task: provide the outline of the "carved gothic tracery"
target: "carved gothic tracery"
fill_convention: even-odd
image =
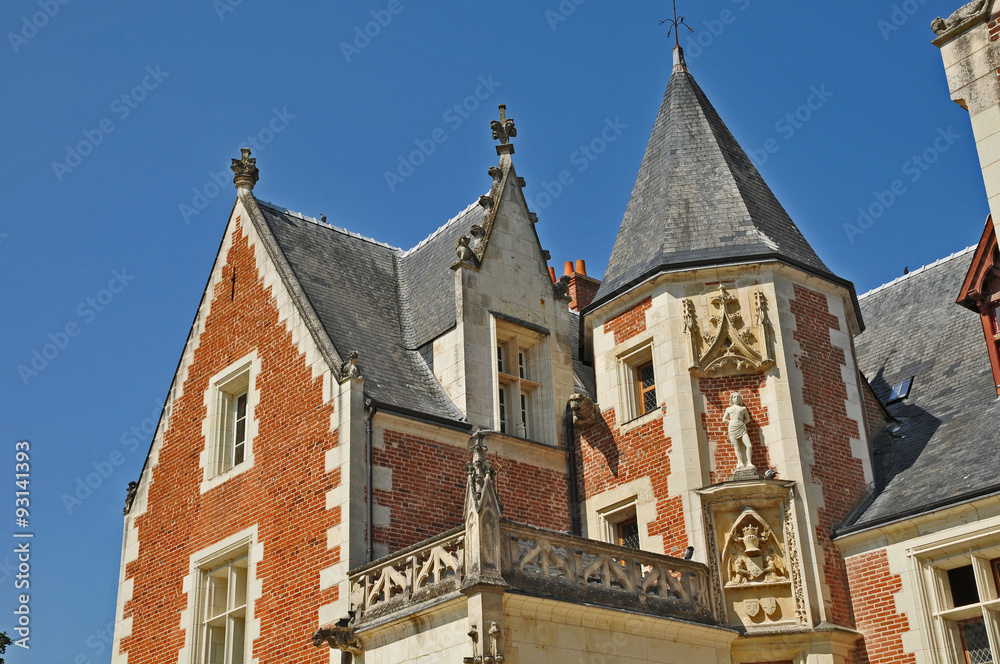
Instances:
[[[766,296],[759,290],[752,293],[754,311],[753,320],[749,323],[745,321],[741,312],[739,298],[728,291],[724,285],[720,285],[718,293],[709,299],[708,328],[703,328],[699,322],[696,305],[690,298],[682,301],[682,313],[684,325],[690,348],[691,373],[697,376],[704,376],[759,372],[770,368],[774,363],[770,355],[770,324]]]

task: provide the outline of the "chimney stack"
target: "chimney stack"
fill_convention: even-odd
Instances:
[[[568,290],[572,299],[569,305],[570,309],[578,312],[588,306],[593,300],[597,293],[601,283],[599,280],[587,276],[585,262],[582,258],[574,261],[566,261],[564,265],[564,275],[569,276]],[[555,277],[554,268],[549,267],[551,276]]]

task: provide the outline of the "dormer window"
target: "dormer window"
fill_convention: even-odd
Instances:
[[[496,376],[495,389],[494,428],[502,433],[541,442],[549,442],[550,434],[543,397],[550,372],[545,333],[517,325],[507,319],[495,315],[495,338]]]
[[[987,353],[992,372],[997,395],[1000,395],[1000,319],[1000,250],[991,217],[987,221],[985,230],[975,252],[957,302],[980,315],[987,344]]]
[[[888,401],[890,403],[902,400],[908,397],[913,381],[913,376],[905,380],[895,383],[892,388]]]

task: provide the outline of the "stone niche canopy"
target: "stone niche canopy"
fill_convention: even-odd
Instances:
[[[763,290],[732,290],[723,284],[718,284],[712,292],[702,298],[691,297],[683,300],[681,305],[689,357],[689,369],[693,376],[701,377],[762,372],[774,366],[772,347],[772,331],[768,311],[769,304]]]

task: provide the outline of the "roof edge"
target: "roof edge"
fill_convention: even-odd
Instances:
[[[852,302],[852,306],[859,325],[859,333],[866,329],[860,309],[859,300],[853,282],[796,260],[776,252],[771,253],[736,257],[729,259],[709,259],[679,263],[671,265],[659,265],[649,270],[638,277],[612,290],[594,301],[580,312],[581,319],[612,300],[628,292],[659,275],[688,271],[696,269],[715,267],[728,267],[756,263],[782,263],[842,287],[849,292]]]

